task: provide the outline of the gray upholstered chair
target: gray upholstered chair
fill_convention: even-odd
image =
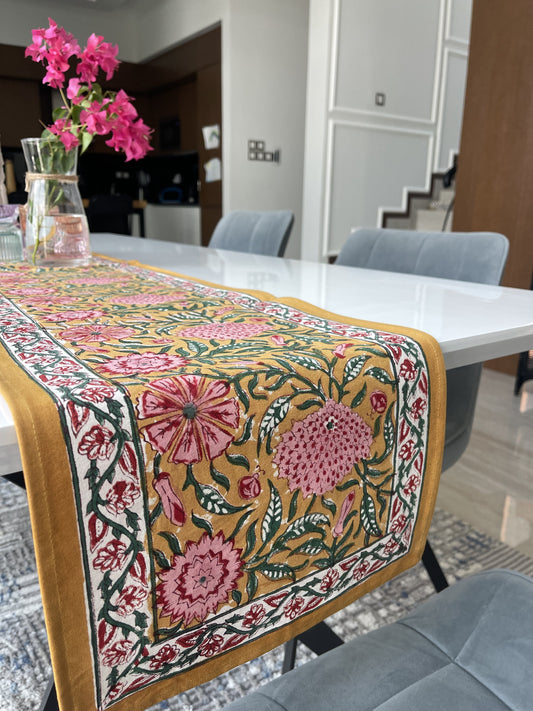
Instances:
[[[341,265],[375,269],[496,285],[500,283],[508,253],[508,239],[499,233],[483,232],[478,233],[422,232],[381,228],[363,228],[353,230],[340,252],[335,263]],[[469,443],[482,368],[482,364],[473,364],[447,371],[447,408],[445,441],[442,471],[450,468],[461,456]],[[443,589],[447,583],[428,543],[423,560],[437,590]]]
[[[399,711],[527,711],[532,708],[533,682],[531,667],[533,656],[533,580],[519,573],[497,570],[479,573],[464,579],[431,598],[402,620],[357,638],[264,685],[248,696],[225,707],[224,711]]]
[[[293,212],[286,210],[259,212],[249,211],[237,211],[231,212],[221,218],[216,226],[209,243],[209,247],[272,256],[283,256],[290,234],[294,220]]]

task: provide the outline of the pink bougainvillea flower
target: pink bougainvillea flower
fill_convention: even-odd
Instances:
[[[278,466],[278,477],[287,479],[291,491],[300,489],[304,498],[315,494],[320,495],[334,488],[352,468],[355,463],[369,456],[372,442],[372,430],[359,415],[343,404],[329,399],[323,407],[294,424],[291,430],[283,434],[273,461]]]
[[[80,116],[81,123],[85,124],[90,134],[105,135],[110,131],[110,125],[107,113],[102,102],[91,102],[90,107],[81,111]]]
[[[154,480],[153,485],[160,498],[165,516],[175,525],[180,527],[183,526],[186,520],[186,513],[181,500],[172,486],[169,473],[161,472],[158,478]]]
[[[236,399],[226,397],[230,389],[227,381],[213,380],[196,375],[183,375],[178,377],[169,377],[151,382],[148,390],[142,393],[138,402],[138,414],[141,419],[157,418],[156,421],[143,427],[143,434],[155,450],[163,454],[170,450],[170,462],[191,464],[200,461],[204,455],[211,461],[225,451],[234,438],[239,419],[239,409]]]
[[[32,43],[25,49],[25,56],[30,58],[35,62],[42,62],[48,70],[42,83],[47,83],[56,88],[62,88],[64,84],[64,74],[69,68],[69,60],[71,56],[78,54],[80,50],[79,46],[71,34],[67,32],[49,17],[49,27],[45,29],[37,29],[32,31]]]
[[[79,96],[80,90],[83,87],[78,77],[74,77],[69,80],[66,92],[67,98],[72,101],[73,104],[79,104],[83,100],[81,96]]]
[[[231,591],[236,589],[238,580],[242,575],[241,566],[240,549],[234,548],[231,540],[225,541],[221,531],[212,539],[206,532],[198,543],[188,541],[184,554],[173,556],[171,568],[159,573],[160,582],[157,586],[157,600],[161,616],[170,618],[172,624],[182,621],[187,626],[195,617],[200,623],[211,613],[215,612],[221,604],[228,602]]]
[[[113,432],[107,428],[100,425],[94,425],[83,437],[78,447],[79,453],[86,455],[91,460],[106,460],[110,458],[112,453],[115,448],[115,444],[111,440]]]
[[[111,79],[119,63],[116,57],[118,53],[118,46],[103,41],[103,37],[92,33],[88,39],[86,47],[79,56],[80,60],[76,70],[78,74],[83,82],[91,83],[95,81],[99,70],[102,69],[106,74],[107,80]]]
[[[74,341],[78,343],[105,343],[110,340],[118,340],[136,334],[135,328],[118,326],[100,326],[95,324],[93,325],[83,325],[69,328],[59,333],[59,337],[67,341]]]
[[[387,404],[387,398],[386,394],[379,390],[371,392],[370,399],[370,403],[373,410],[378,414],[382,413],[386,410]]]
[[[142,354],[131,354],[124,356],[120,356],[100,365],[99,369],[109,373],[124,375],[132,375],[140,373],[149,373],[157,371],[167,371],[185,366],[189,362],[185,357],[149,352]]]
[[[224,340],[244,338],[256,335],[265,331],[272,329],[272,325],[265,322],[255,323],[239,323],[227,322],[225,323],[219,323],[203,324],[199,326],[194,326],[183,329],[179,331],[179,336],[186,338],[196,338]]]

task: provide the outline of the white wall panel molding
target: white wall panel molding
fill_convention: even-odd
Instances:
[[[443,35],[446,18],[446,0],[405,0],[401,3],[385,0],[369,3],[365,0],[333,0],[333,26],[329,110],[368,116],[376,115],[391,121],[413,122],[422,124],[435,123],[437,119]],[[398,105],[398,110],[390,111],[374,106],[375,92],[383,91],[390,101]],[[402,62],[408,74],[398,75],[397,55],[402,54]],[[401,28],[388,16],[392,12],[400,12]],[[365,19],[370,26],[368,33],[360,30]],[[387,51],[380,51],[380,45],[387,47]],[[349,42],[346,28],[350,28]],[[399,41],[400,45],[395,49],[394,44]],[[369,57],[372,64],[369,68]]]
[[[441,84],[440,109],[437,125],[433,169],[435,173],[445,171],[451,166],[451,159],[454,153],[458,153],[459,149],[462,120],[468,58],[467,49],[458,49],[446,46],[443,53],[443,72]]]
[[[408,189],[422,190],[430,181],[434,139],[433,131],[360,122],[339,121],[330,119],[328,123],[327,157],[324,204],[323,238],[320,259],[337,253],[353,227],[362,226],[377,226],[383,210],[398,209],[399,202],[406,207]],[[395,206],[387,208],[383,204],[389,204]]]
[[[460,46],[468,48],[470,39],[470,29],[472,9],[472,0],[447,0],[445,37],[445,41]]]

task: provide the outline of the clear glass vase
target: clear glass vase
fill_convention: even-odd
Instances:
[[[28,192],[25,220],[24,245],[25,258],[33,264],[43,266],[86,266],[91,260],[90,240],[87,220],[77,182],[77,149],[66,151],[62,143],[55,138],[26,138],[21,141],[27,169],[26,178],[26,188]]]

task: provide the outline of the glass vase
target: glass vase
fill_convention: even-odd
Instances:
[[[67,151],[59,140],[53,138],[26,138],[21,141],[27,169],[26,178],[27,201],[24,240],[24,253],[27,260],[37,266],[81,266],[89,264],[91,257],[90,240],[87,220],[78,186],[77,169],[77,149]]]

